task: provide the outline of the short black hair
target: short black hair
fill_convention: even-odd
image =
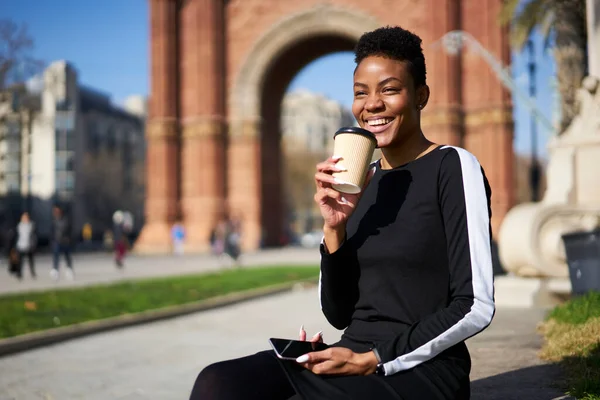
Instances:
[[[380,56],[405,62],[413,78],[416,88],[426,84],[426,70],[424,54],[421,46],[422,42],[421,38],[417,35],[409,31],[397,26],[392,27],[386,26],[377,29],[373,31],[364,33],[360,38],[354,50],[355,56],[355,61],[357,66],[366,58],[372,56]]]

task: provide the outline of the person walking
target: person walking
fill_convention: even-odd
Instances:
[[[126,255],[128,243],[127,238],[127,226],[125,222],[125,217],[123,211],[116,211],[113,215],[113,226],[114,224],[113,233],[114,251],[114,255],[115,263],[118,268],[122,268],[123,266],[124,259]]]
[[[21,218],[16,230],[17,237],[16,244],[16,249],[19,254],[19,265],[16,274],[19,279],[22,279],[22,274],[24,259],[27,258],[29,266],[31,277],[35,279],[36,277],[35,269],[34,254],[37,243],[37,239],[34,222],[30,218],[29,213],[26,212],[21,215]]]
[[[173,250],[175,254],[179,256],[183,255],[184,251],[185,233],[185,229],[182,223],[178,221],[173,226],[171,230],[171,234],[173,243]]]
[[[59,270],[60,254],[64,256],[67,266],[65,270],[65,275],[69,280],[73,280],[75,276],[71,256],[72,243],[71,232],[71,224],[69,219],[60,207],[54,205],[53,210],[52,233],[51,242],[53,254],[53,267],[50,273],[52,279],[57,280],[59,279]]]
[[[239,258],[241,254],[241,223],[239,219],[233,218],[226,221],[224,248],[224,253],[228,255],[235,266],[239,266]]]

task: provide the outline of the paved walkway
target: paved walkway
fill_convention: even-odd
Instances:
[[[322,329],[326,341],[331,342],[339,338],[340,332],[330,327],[320,312],[316,287],[268,297],[231,306],[132,328],[98,334],[6,357],[0,359],[0,400],[8,400],[135,399],[179,400],[187,398],[197,373],[207,364],[223,359],[237,357],[267,348],[267,338],[273,336],[294,337],[302,323],[310,335]],[[543,310],[499,308],[492,324],[483,334],[468,341],[473,360],[472,385],[473,399],[498,400],[551,400],[561,395],[551,387],[559,372],[556,367],[543,364],[536,356],[541,341],[535,332],[535,325],[543,316]]]
[[[62,288],[112,282],[123,280],[207,272],[230,267],[231,263],[228,259],[205,255],[186,255],[179,257],[167,255],[151,256],[131,255],[127,258],[125,268],[120,270],[115,267],[111,253],[77,253],[73,255],[76,277],[75,281],[69,281],[61,274],[59,282],[54,282],[49,275],[52,261],[50,255],[45,254],[36,257],[36,269],[38,277],[35,281],[31,279],[27,265],[24,266],[24,279],[20,282],[8,274],[5,259],[0,265],[0,294],[31,290],[40,290],[50,288]],[[289,248],[283,249],[269,250],[245,254],[241,258],[243,266],[269,265],[278,264],[284,265],[301,264],[307,264],[319,265],[319,253],[317,249]],[[63,267],[60,272],[65,272]]]

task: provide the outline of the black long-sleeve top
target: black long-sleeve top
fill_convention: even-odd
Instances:
[[[386,375],[412,368],[485,329],[491,321],[495,311],[491,252],[490,205],[491,191],[483,170],[475,157],[464,149],[444,145],[405,165],[389,170],[382,170],[378,161],[375,174],[346,225],[346,239],[338,250],[331,254],[321,245],[320,301],[324,315],[334,327],[345,330],[343,337],[362,343],[371,343],[384,364]]]

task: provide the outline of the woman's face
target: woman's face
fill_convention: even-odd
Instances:
[[[366,58],[358,65],[354,75],[354,99],[352,109],[354,115],[360,126],[375,134],[379,148],[395,147],[400,145],[413,134],[420,131],[419,114],[421,109],[427,101],[428,95],[428,87],[423,85],[419,90],[415,90],[415,85],[412,77],[405,62],[378,56],[372,56]]]

